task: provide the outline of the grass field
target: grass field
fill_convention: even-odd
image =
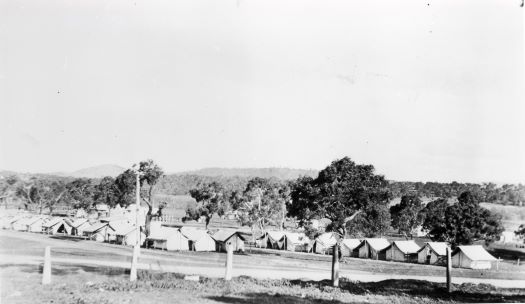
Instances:
[[[525,302],[525,289],[503,289],[484,284],[476,285],[469,284],[455,285],[453,294],[446,293],[445,284],[413,280],[391,280],[365,283],[342,280],[340,288],[331,287],[329,281],[282,280],[262,280],[244,276],[228,281],[203,277],[196,281],[183,280],[184,275],[139,271],[139,282],[128,282],[126,270],[106,267],[81,267],[66,265],[55,265],[53,271],[53,284],[45,286],[41,285],[41,266],[6,265],[2,267],[1,277],[3,286],[1,291],[2,303],[242,303],[270,303],[274,304],[285,303],[442,303],[465,302]]]

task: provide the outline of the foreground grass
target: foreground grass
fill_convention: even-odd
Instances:
[[[269,303],[273,304],[288,303],[443,303],[466,302],[525,302],[525,289],[504,289],[485,284],[475,285],[469,284],[455,285],[455,291],[451,294],[446,293],[444,284],[413,280],[389,280],[380,282],[366,283],[342,280],[339,288],[332,288],[329,281],[274,280],[264,280],[247,277],[239,277],[229,281],[201,277],[198,281],[184,280],[184,276],[179,274],[140,271],[138,282],[128,282],[128,276],[122,269],[104,268],[91,269],[75,268],[64,265],[54,268],[53,284],[46,286],[40,285],[41,269],[37,266],[11,265],[2,269],[2,303],[180,303]]]

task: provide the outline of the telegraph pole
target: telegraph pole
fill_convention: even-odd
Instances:
[[[140,174],[139,169],[134,166],[133,169],[136,175],[136,207],[135,222],[136,230],[135,228],[136,237],[136,241],[133,250],[132,261],[130,273],[130,281],[136,281],[137,279],[138,256],[140,255],[140,225],[139,221],[140,201]]]

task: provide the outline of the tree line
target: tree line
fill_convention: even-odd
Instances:
[[[454,182],[449,184],[454,190],[436,198],[425,206],[421,201],[422,196],[431,196],[426,191],[442,184],[432,183],[392,183],[376,173],[373,165],[360,165],[346,157],[335,161],[318,173],[317,177],[303,176],[293,180],[284,180],[272,178],[206,178],[190,176],[196,185],[187,191],[197,202],[197,206],[186,209],[186,220],[204,218],[207,225],[214,214],[223,215],[231,212],[245,225],[263,230],[270,226],[283,228],[287,219],[292,219],[312,237],[325,231],[333,231],[342,236],[367,237],[382,236],[393,229],[409,238],[421,226],[433,240],[447,241],[453,244],[467,244],[478,240],[493,241],[502,233],[501,219],[490,211],[479,206],[480,202],[486,200],[488,194],[482,189],[495,189],[492,185],[470,188]],[[21,200],[27,209],[30,205],[41,213],[46,207],[50,211],[61,205],[88,210],[96,204],[106,204],[110,207],[118,205],[126,207],[135,202],[135,188],[136,174],[131,168],[114,178],[106,177],[99,180],[85,179],[38,178],[20,179],[14,176],[4,179],[0,185],[2,193],[10,192]],[[139,180],[141,187],[140,197],[143,205],[147,206],[146,229],[149,233],[149,224],[154,214],[153,192],[165,193],[166,179],[162,169],[150,159],[139,163],[136,168],[141,174]],[[320,229],[311,224],[316,220],[324,220],[328,223]],[[390,207],[392,198],[401,194],[401,203]],[[446,198],[457,193],[457,202],[452,203]],[[157,207],[160,214],[165,205],[159,203]],[[432,195],[438,193],[433,190]]]
[[[332,231],[343,237],[371,237],[382,236],[393,229],[409,238],[419,227],[426,231],[432,240],[449,242],[454,246],[461,244],[470,244],[476,241],[492,242],[498,238],[503,230],[500,217],[481,207],[479,195],[466,190],[459,194],[455,203],[451,203],[447,198],[437,198],[424,206],[418,193],[411,192],[403,195],[399,204],[390,206],[393,195],[388,182],[382,175],[376,175],[373,165],[360,165],[345,157],[332,163],[320,172],[316,178],[305,176],[292,181],[285,181],[256,178],[249,180],[243,190],[226,189],[220,182],[201,183],[189,193],[198,203],[197,207],[187,209],[187,218],[192,219],[204,217],[207,224],[213,214],[236,213],[242,224],[263,230],[270,226],[283,229],[286,218],[294,218],[299,226],[303,227],[309,236],[313,237],[325,231]],[[313,226],[312,221],[325,219],[329,223],[320,229]]]

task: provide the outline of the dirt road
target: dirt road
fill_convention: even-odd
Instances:
[[[79,267],[88,266],[101,266],[106,267],[129,268],[131,259],[131,248],[118,245],[106,244],[76,239],[51,237],[45,235],[12,231],[0,231],[0,265],[37,265],[42,263],[45,246],[52,246],[52,263],[74,265]],[[234,276],[246,275],[258,278],[268,278],[277,279],[281,278],[294,279],[320,280],[330,278],[330,262],[289,258],[267,255],[247,254],[234,256]],[[156,250],[143,249],[139,261],[139,268],[145,269],[201,275],[211,277],[220,277],[224,275],[225,254],[213,252],[168,252]],[[355,259],[350,259],[348,263],[342,264],[341,275],[352,280],[367,282],[391,279],[410,279],[425,280],[435,282],[444,282],[444,268],[425,265]],[[519,272],[487,272],[460,270],[456,270],[453,283],[487,283],[502,287],[525,287],[525,273]]]

